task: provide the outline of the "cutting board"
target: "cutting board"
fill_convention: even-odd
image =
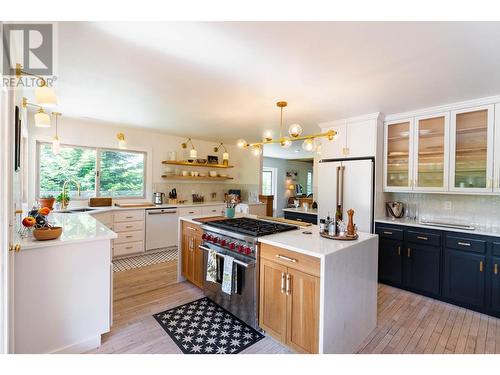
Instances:
[[[142,208],[157,207],[152,203],[144,202],[142,203],[115,203],[115,206],[122,208]]]
[[[258,219],[264,220],[277,222],[287,224],[299,226],[304,227],[308,227],[313,225],[310,223],[299,221],[281,218],[272,217],[264,216],[257,216]]]

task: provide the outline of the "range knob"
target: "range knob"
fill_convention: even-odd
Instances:
[[[237,249],[239,253],[240,251],[240,253],[244,252],[244,246],[242,245],[238,245]]]
[[[229,244],[229,248],[230,250],[234,250],[236,246],[237,245],[233,242]]]
[[[252,253],[252,249],[250,247],[246,246],[245,245],[244,251],[246,255],[250,255]]]
[[[204,233],[203,232],[202,237],[203,240],[207,240],[208,235]]]
[[[219,240],[218,239],[217,237],[213,237],[212,240],[213,243],[216,244],[217,244]]]
[[[225,239],[221,239],[220,241],[220,245],[223,247],[225,247],[227,245],[227,241]]]

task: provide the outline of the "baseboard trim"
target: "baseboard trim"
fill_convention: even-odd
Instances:
[[[97,335],[87,339],[78,343],[72,344],[54,351],[50,352],[50,354],[80,354],[98,348],[101,344],[101,335]]]

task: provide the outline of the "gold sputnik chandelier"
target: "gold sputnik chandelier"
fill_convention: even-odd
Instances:
[[[293,124],[288,127],[288,136],[283,135],[283,110],[287,105],[287,101],[279,101],[275,104],[280,108],[280,124],[279,139],[272,139],[272,130],[265,130],[262,142],[249,143],[243,139],[239,139],[236,144],[240,148],[250,148],[252,153],[256,156],[261,155],[265,144],[279,143],[283,148],[287,148],[291,146],[293,142],[299,141],[303,141],[302,148],[306,151],[313,151],[315,147],[314,139],[319,138],[326,138],[330,141],[336,139],[337,131],[331,130],[323,133],[308,135],[302,135],[303,130],[300,124]]]

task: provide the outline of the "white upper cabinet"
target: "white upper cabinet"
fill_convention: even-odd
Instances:
[[[368,157],[375,156],[377,152],[377,145],[380,113],[350,119],[319,124],[322,131],[333,130],[337,132],[336,138],[332,141],[322,141],[322,146],[321,159],[333,159],[359,157]]]
[[[429,191],[446,191],[448,187],[449,159],[449,113],[445,112],[428,116],[416,117],[414,123],[414,147],[413,186],[414,190]]]
[[[384,191],[407,191],[412,189],[413,185],[413,145],[414,141],[413,118],[384,123],[384,132]]]
[[[493,154],[494,126],[494,105],[487,105],[478,107],[451,111],[450,154],[450,191],[480,193],[493,191]]]
[[[495,109],[495,123],[494,146],[494,161],[493,166],[494,170],[493,175],[494,182],[493,184],[494,192],[500,193],[500,104],[496,104]]]

